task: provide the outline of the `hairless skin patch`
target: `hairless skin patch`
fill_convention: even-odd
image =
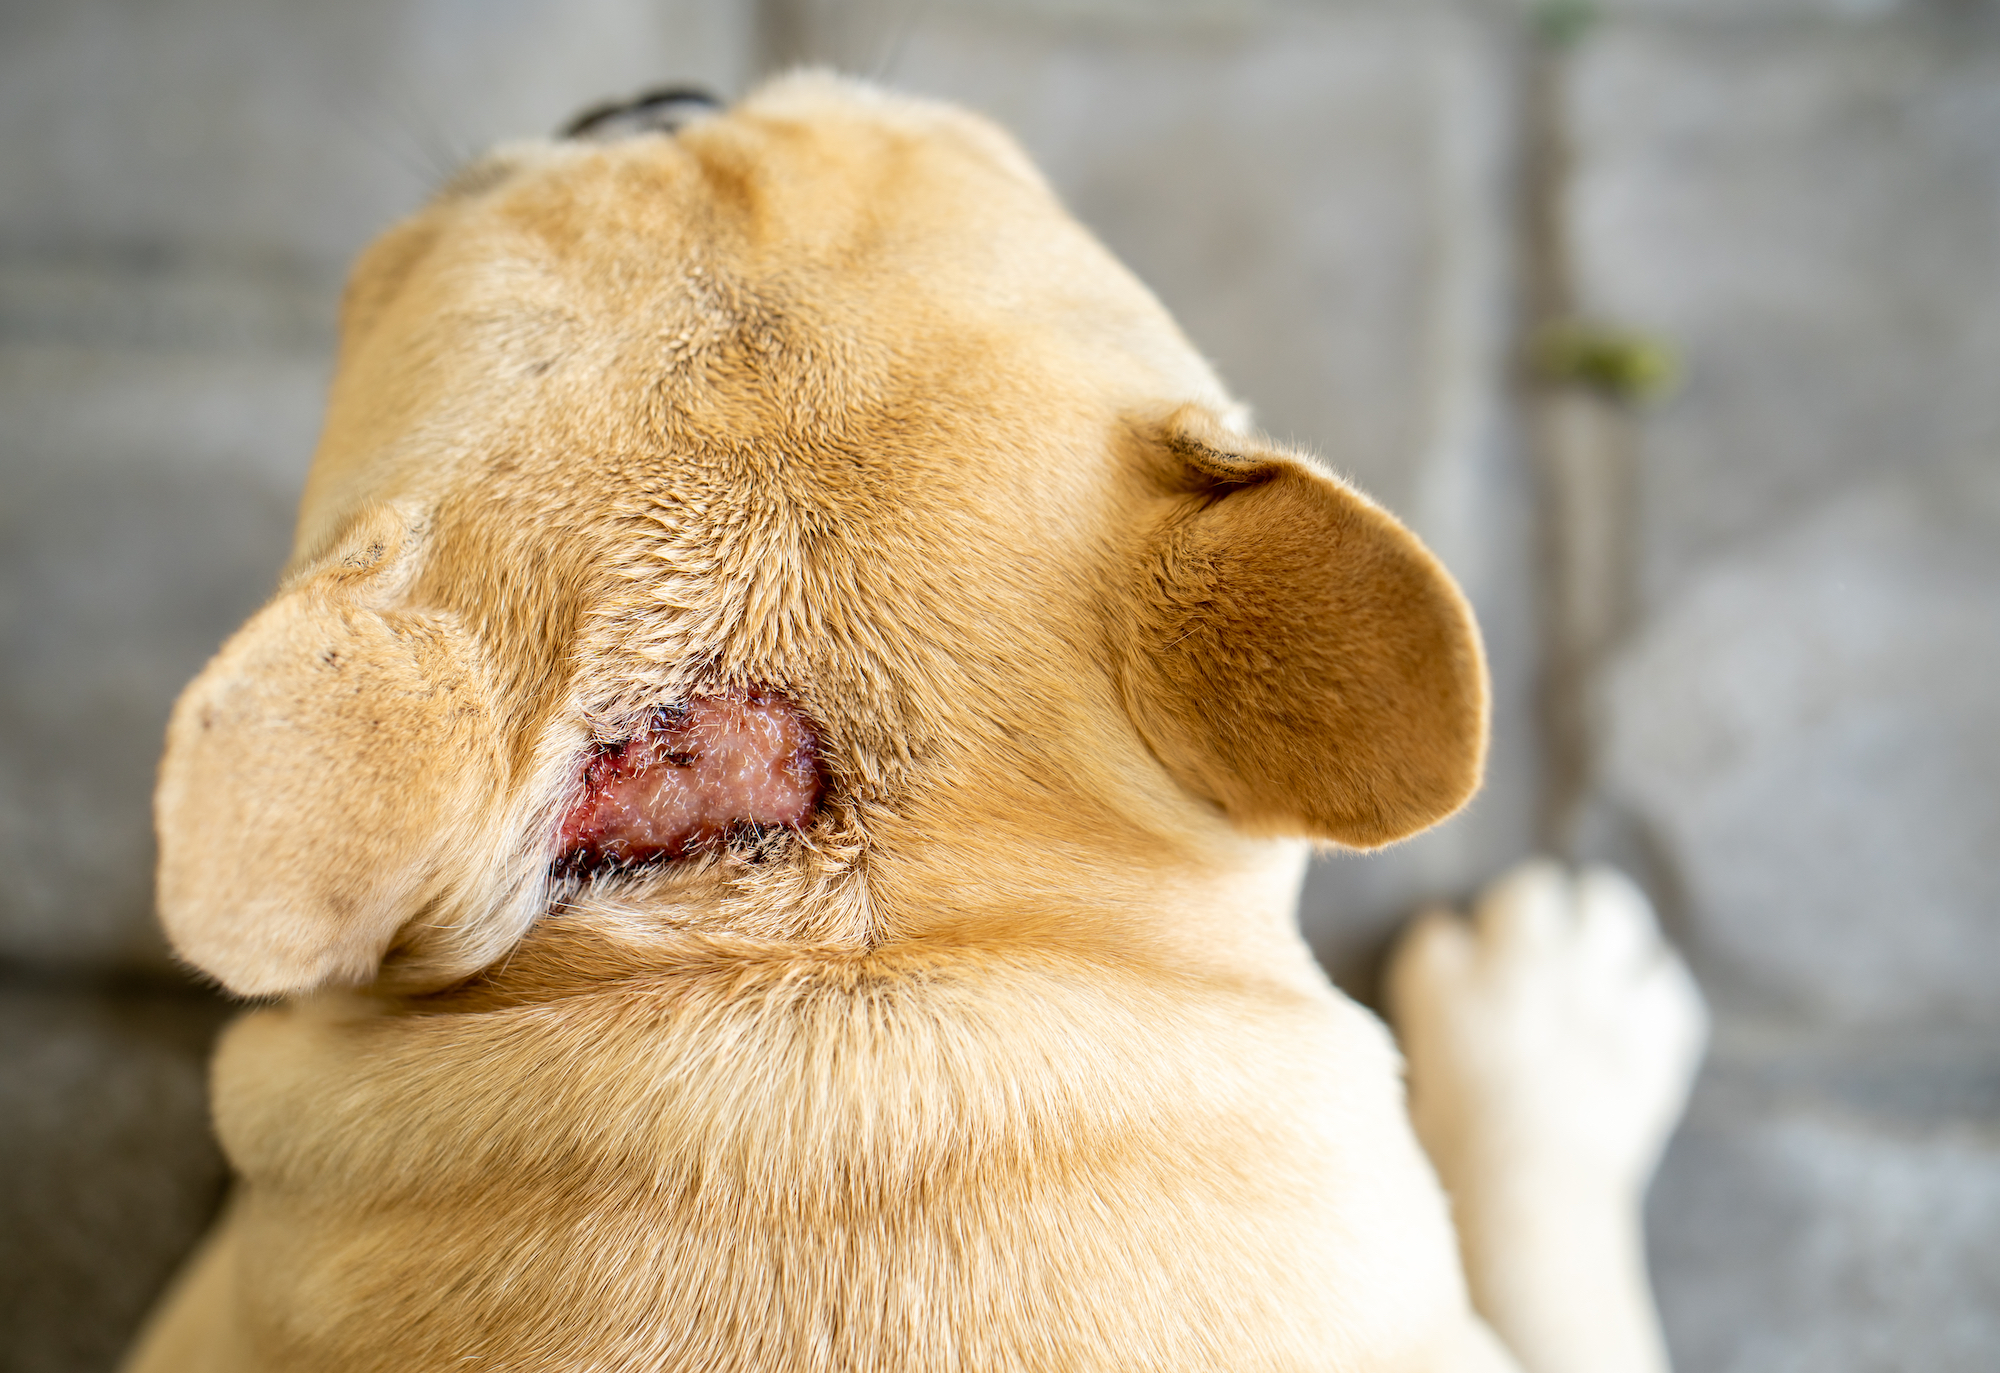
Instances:
[[[679,858],[743,833],[775,828],[803,829],[817,811],[823,789],[816,731],[798,708],[772,692],[734,690],[655,710],[638,733],[623,743],[602,748],[585,765],[582,790],[562,820],[558,872],[583,873]]]

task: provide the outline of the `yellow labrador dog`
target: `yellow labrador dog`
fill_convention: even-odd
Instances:
[[[1158,303],[1065,213],[1013,143],[969,114],[807,74],[705,116],[674,100],[597,117],[570,138],[498,150],[367,251],[346,294],[338,375],[282,586],[186,691],[173,717],[158,795],[160,909],[179,954],[238,994],[273,999],[227,1032],[214,1063],[215,1123],[241,1182],[228,1212],[142,1337],[133,1370],[1476,1370],[1510,1366],[1473,1302],[1532,1363],[1601,1370],[1655,1366],[1634,1199],[1678,1103],[1687,1050],[1627,1011],[1634,985],[1692,1015],[1640,906],[1531,871],[1478,927],[1434,921],[1401,966],[1420,1114],[1462,1211],[1472,1296],[1443,1190],[1410,1125],[1396,1053],[1379,1022],[1329,987],[1295,931],[1294,900],[1309,842],[1377,847],[1449,815],[1477,785],[1487,723],[1482,651],[1459,591],[1405,528],[1310,461],[1260,441]],[[1653,1072],[1600,1130],[1573,1105],[1625,1051]],[[1609,1029],[1579,1055],[1562,1047],[1597,1013]]]

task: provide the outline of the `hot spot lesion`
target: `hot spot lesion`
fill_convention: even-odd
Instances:
[[[778,691],[735,687],[654,708],[627,738],[600,746],[583,762],[577,792],[562,820],[555,870],[562,875],[586,876],[680,859],[781,830],[803,830],[817,816],[826,790],[819,730],[802,710]]]

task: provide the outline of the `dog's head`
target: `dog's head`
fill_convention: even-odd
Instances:
[[[412,984],[447,982],[498,958],[547,912],[591,900],[638,920],[849,949],[1065,918],[1269,851],[1272,837],[1380,846],[1448,815],[1476,786],[1486,733],[1483,666],[1469,612],[1446,574],[1397,521],[1310,462],[1241,433],[1219,384],[1151,295],[1068,217],[1011,141],[967,114],[813,76],[790,78],[681,131],[507,146],[474,166],[363,256],[349,288],[329,414],[281,588],[189,687],[173,715],[158,796],[161,913],[180,954],[239,993],[272,994],[372,979],[388,958]]]

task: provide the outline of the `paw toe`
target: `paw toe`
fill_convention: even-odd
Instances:
[[[1389,970],[1388,990],[1394,1016],[1399,1020],[1434,997],[1449,996],[1466,983],[1477,953],[1472,931],[1465,921],[1447,910],[1433,909],[1421,915],[1397,948]]]
[[[1551,860],[1532,860],[1517,867],[1488,887],[1479,900],[1476,917],[1480,940],[1491,953],[1504,957],[1545,950],[1563,941],[1572,922],[1570,880],[1561,866]]]
[[[1576,882],[1577,942],[1580,960],[1609,976],[1632,976],[1662,957],[1664,948],[1651,905],[1643,893],[1630,879],[1610,868],[1594,867],[1582,873]]]

